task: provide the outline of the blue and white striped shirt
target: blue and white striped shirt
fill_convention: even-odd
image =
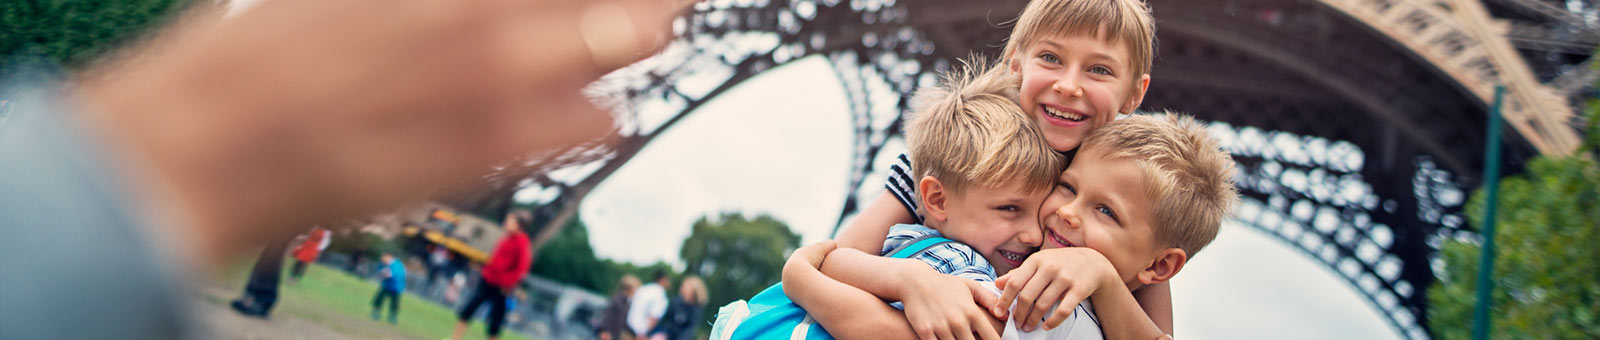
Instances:
[[[910,257],[927,264],[938,272],[980,282],[993,282],[997,276],[991,264],[977,251],[964,243],[956,242],[948,242],[933,246]],[[927,235],[940,236],[939,231],[920,225],[899,224],[891,228],[879,255],[885,255],[918,238]],[[903,309],[903,304],[896,302],[890,304],[899,309]]]

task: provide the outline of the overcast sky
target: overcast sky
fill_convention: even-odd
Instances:
[[[810,58],[770,70],[723,94],[665,133],[589,195],[580,211],[599,256],[642,264],[661,260],[681,266],[677,251],[695,218],[727,211],[772,215],[792,226],[808,244],[829,237],[845,196],[852,135],[843,93],[825,60]],[[1398,335],[1356,289],[1314,260],[1247,226],[1226,225],[1216,240],[1172,281],[1177,334],[1186,339],[1398,339]],[[870,178],[869,186],[881,186],[882,178]]]

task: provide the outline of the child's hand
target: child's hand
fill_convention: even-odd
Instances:
[[[901,295],[907,320],[920,339],[999,339],[999,335],[991,321],[992,317],[983,311],[983,306],[991,305],[997,301],[995,296],[983,287],[982,283],[958,277],[935,273],[906,281],[905,289]]]
[[[1032,331],[1052,307],[1057,308],[1044,323],[1046,329],[1057,327],[1069,317],[1080,302],[1109,285],[1121,284],[1115,269],[1103,255],[1089,248],[1062,248],[1042,250],[1030,256],[1023,265],[998,278],[995,284],[1003,290],[997,303],[989,305],[991,310],[998,317],[1003,318],[1015,298],[1016,308],[1013,316],[1020,330]]]

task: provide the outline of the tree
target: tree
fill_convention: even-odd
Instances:
[[[580,218],[573,218],[561,232],[540,248],[530,271],[534,275],[597,292],[609,292],[615,285],[616,281],[620,276],[618,269],[606,264],[597,257],[588,238],[586,227]]]
[[[1600,265],[1600,184],[1600,168],[1596,162],[1595,152],[1600,150],[1600,100],[1591,100],[1588,105],[1584,144],[1574,156],[1540,156],[1528,161],[1526,174],[1504,178],[1500,183],[1495,240],[1497,247],[1490,318],[1491,338],[1500,339],[1600,339]],[[1467,339],[1470,335],[1481,249],[1478,240],[1449,240],[1439,249],[1445,266],[1438,272],[1439,280],[1429,291],[1431,329],[1438,339]],[[1485,204],[1482,190],[1477,190],[1469,202],[1466,211],[1472,224],[1481,226]]]
[[[687,266],[686,273],[702,277],[707,287],[709,299],[705,320],[711,320],[717,307],[736,300],[752,296],[781,279],[781,271],[787,255],[799,246],[800,236],[792,231],[786,224],[764,214],[750,220],[741,214],[725,213],[717,221],[704,217],[695,222],[690,236],[684,241],[680,254]]]
[[[148,32],[171,17],[182,8],[187,1],[177,0],[74,1],[70,0],[25,0],[21,1],[0,1],[0,36],[5,36],[0,41],[0,67],[6,67],[17,61],[12,58],[42,58],[46,62],[72,70],[86,65],[111,50]]]

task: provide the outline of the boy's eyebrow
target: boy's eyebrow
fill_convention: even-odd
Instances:
[[[1021,193],[1011,192],[995,197],[989,201],[992,204],[1024,204],[1029,201],[1028,195]]]

